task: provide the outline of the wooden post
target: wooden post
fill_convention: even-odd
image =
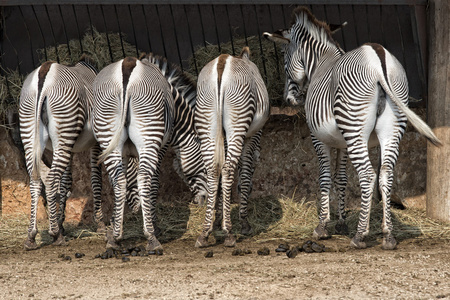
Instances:
[[[428,217],[439,220],[450,222],[450,17],[450,1],[446,0],[429,0],[429,7],[429,79],[428,102],[428,123],[433,129],[438,138],[442,141],[443,146],[439,148],[434,146],[429,141],[427,148],[427,181],[426,190],[427,200],[426,204]]]

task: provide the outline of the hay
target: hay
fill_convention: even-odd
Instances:
[[[83,54],[87,54],[90,58],[92,63],[100,70],[111,63],[121,59],[125,56],[139,56],[142,51],[137,51],[135,46],[127,42],[126,41],[126,35],[122,33],[101,33],[94,28],[93,28],[92,32],[85,33],[81,40],[75,39],[69,41],[69,45],[65,44],[61,44],[55,47],[48,47],[45,49],[39,49],[40,61],[42,63],[48,60],[57,61],[62,64],[71,65],[75,64]]]
[[[190,67],[187,71],[192,74],[196,74],[196,69],[200,70],[209,62],[221,54],[233,54],[233,47],[234,44],[235,54],[239,55],[243,47],[248,46],[251,51],[251,59],[257,66],[261,74],[265,80],[271,104],[280,107],[283,101],[284,81],[285,79],[283,63],[283,56],[274,43],[262,38],[255,36],[251,36],[246,39],[244,38],[237,38],[233,39],[233,45],[231,42],[221,44],[221,49],[220,53],[218,45],[208,45],[205,47],[198,47],[193,56],[188,59]]]
[[[309,239],[318,221],[316,205],[294,197],[274,197],[254,198],[249,201],[249,221],[253,229],[253,235],[249,238],[256,243],[274,240],[295,240]],[[161,203],[157,205],[158,226],[161,230],[160,242],[166,242],[179,239],[184,240],[195,240],[201,232],[204,220],[205,208],[182,201],[176,201],[169,203]],[[400,241],[411,238],[430,239],[450,239],[450,224],[436,221],[426,217],[425,211],[413,209],[398,210],[392,209],[394,228],[394,236]],[[11,248],[21,248],[27,235],[28,217],[23,214],[15,218],[0,218],[0,250]],[[145,240],[142,227],[142,214],[135,215],[129,214],[125,216],[124,227],[124,240]],[[97,234],[94,227],[86,226],[77,226],[69,224],[65,226],[67,239],[103,239],[103,235]],[[382,219],[382,204],[373,205],[371,216],[370,233],[367,239],[374,240],[382,237],[381,223]],[[355,234],[359,215],[359,210],[351,210],[348,214],[347,222],[350,230],[350,238]],[[38,225],[42,229],[36,238],[37,243],[50,244],[52,240],[46,229],[48,225],[47,220]],[[240,237],[240,228],[238,216],[238,204],[233,204],[232,211],[233,233]],[[329,225],[330,230],[335,227],[336,221],[332,221]],[[221,236],[220,232],[216,232],[215,236]]]
[[[7,112],[11,110],[14,111],[18,111],[18,106],[21,88],[24,80],[25,76],[20,74],[17,70],[6,70],[2,69],[5,75],[0,75],[0,124],[5,124]]]
[[[136,50],[135,46],[125,41],[126,37],[123,33],[100,33],[94,27],[93,30],[85,33],[81,40],[75,39],[69,41],[69,44],[61,44],[56,46],[51,46],[44,49],[38,49],[39,59],[40,63],[47,61],[59,61],[59,63],[67,65],[72,65],[79,61],[83,53],[89,55],[91,63],[99,70],[113,62],[121,59],[125,56],[139,56],[142,51]],[[0,75],[0,124],[4,124],[7,111],[10,109],[17,111],[21,89],[26,76],[20,74],[18,70],[2,70],[4,75]]]

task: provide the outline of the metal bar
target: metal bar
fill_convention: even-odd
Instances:
[[[114,11],[115,13],[118,26],[118,31],[121,47],[123,55],[123,57],[124,59],[127,55],[125,51],[124,46],[122,32],[118,15],[117,6],[118,5],[114,5]]]
[[[427,105],[427,89],[428,91],[427,82],[427,71],[425,67],[424,59],[427,47],[426,41],[423,40],[426,39],[426,32],[420,32],[420,25],[426,28],[425,24],[419,24],[417,18],[417,11],[415,7],[411,7],[410,10],[412,30],[413,30],[413,35],[416,51],[420,55],[416,55],[418,70],[418,74],[422,87],[424,104]],[[420,20],[424,23],[425,23],[425,20]]]
[[[209,4],[214,5],[223,4],[227,5],[236,4],[244,4],[248,5],[263,4],[284,4],[307,5],[313,4],[318,5],[324,4],[325,5],[343,5],[347,4],[352,5],[425,5],[426,7],[428,0],[296,0],[252,0],[248,1],[208,0],[197,0],[194,4]],[[34,5],[42,5],[87,4],[103,5],[126,4],[143,4],[143,0],[95,0],[97,1],[89,0],[0,0],[0,6]],[[192,4],[192,0],[168,0],[164,1],[158,0],[147,0],[144,4]]]
[[[58,52],[57,40],[56,40],[54,32],[53,27],[50,16],[48,11],[48,7],[49,6],[45,5],[45,11],[50,24],[50,30],[53,40],[55,50],[56,60],[57,58],[57,63],[60,63],[60,60]]]
[[[110,62],[112,63],[114,62],[113,53],[111,46],[111,45],[109,37],[106,23],[106,19],[105,14],[103,8],[103,6],[100,6],[101,9],[103,20],[104,25],[105,29],[105,34],[107,41],[110,57]],[[94,33],[92,30],[92,36],[95,41]],[[92,27],[92,22],[91,25]]]
[[[58,6],[60,17],[61,15],[63,25],[63,29],[66,41],[69,57],[72,57],[69,40],[66,28],[66,24],[63,17],[61,6],[60,5]]]
[[[149,29],[147,21],[148,19],[146,14],[145,11],[144,5],[142,5],[142,11],[144,15],[145,23],[144,21],[146,30],[148,45],[148,51],[152,52],[153,51],[152,49],[150,35]]]
[[[256,16],[256,20],[258,37],[260,49],[260,53],[262,57],[262,61],[264,76],[264,81],[267,86],[268,81],[267,70],[265,60],[266,62],[266,57],[265,57],[262,45],[262,41],[261,38],[262,34],[260,29],[259,20],[258,11],[255,4],[254,9]]]
[[[134,18],[133,18],[131,10],[131,6],[129,4],[128,6],[128,10],[129,12],[132,25],[132,26],[131,30],[133,31],[134,41],[135,41],[136,57],[139,57],[139,51],[137,43],[136,30],[135,31],[136,26],[134,22]]]
[[[186,5],[183,5],[183,9],[186,17],[187,22],[188,32],[191,49],[193,61],[194,66],[195,70],[195,75],[198,76],[199,72],[198,70],[196,57],[195,54],[194,44],[193,42],[191,29],[189,21],[189,17],[187,16]]]
[[[235,50],[233,36],[231,24],[229,15],[228,6],[224,7],[226,8],[226,12],[228,23],[229,32],[230,36],[230,40],[232,48],[232,53],[234,57],[236,55]]]
[[[169,5],[172,22],[172,26],[175,38],[176,45],[178,58],[179,58],[179,67],[180,67],[182,71],[184,71],[183,66],[183,62],[180,51],[180,47],[178,39],[177,31],[176,29],[177,27],[175,23],[175,17],[174,19],[173,9],[172,5]]]
[[[164,38],[164,34],[163,32],[161,19],[158,7],[156,4],[155,7],[158,19],[159,26],[161,39],[162,45],[163,47],[164,57],[167,58],[167,53],[166,46]]]
[[[84,36],[82,35],[80,31],[79,26],[78,20],[76,12],[75,7],[76,6],[72,5],[72,9],[74,14],[76,26],[78,36],[79,40],[81,53],[84,53],[83,46],[83,45],[82,41]]]
[[[25,23],[25,19],[22,8],[19,8],[20,13],[22,17],[23,22],[25,26],[29,41],[30,42],[31,58],[33,66],[34,67],[36,67],[36,63],[34,57],[33,45],[29,29],[27,23],[26,21]],[[18,63],[19,72],[20,74],[20,63]],[[1,55],[2,58],[5,56]],[[3,24],[5,24],[3,19]],[[3,51],[0,52],[3,53]]]
[[[221,53],[221,44],[219,35],[218,31],[218,27],[214,5],[212,5],[213,16],[215,28],[215,31],[217,40],[217,44],[219,53]]]
[[[246,27],[245,22],[244,13],[243,15],[242,5],[240,5],[241,16],[243,25],[243,29],[245,38],[245,43],[247,47],[248,45],[248,39]]]

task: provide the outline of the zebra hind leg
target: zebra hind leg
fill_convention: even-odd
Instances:
[[[213,212],[215,208],[216,204],[216,200],[218,192],[219,182],[220,176],[217,169],[211,166],[211,167],[207,168],[207,174],[208,194],[206,206],[205,221],[204,221],[202,233],[200,235],[196,240],[195,247],[199,248],[203,248],[209,246],[208,238],[213,229],[213,221],[212,223],[213,216]]]
[[[259,130],[251,139],[245,146],[243,155],[240,162],[239,171],[239,183],[238,187],[240,196],[240,205],[239,216],[241,224],[241,233],[244,235],[248,235],[252,234],[253,230],[251,226],[248,221],[248,199],[252,190],[252,179],[255,169],[255,165],[259,158],[260,152],[260,141],[262,133],[262,130]]]
[[[70,197],[71,193],[72,181],[73,183],[71,168],[71,161],[69,165],[66,169],[62,177],[61,184],[60,182],[59,201],[59,206],[58,225],[61,231],[62,235],[66,234],[65,233],[65,230],[63,226],[63,224],[65,220],[65,210],[67,199]]]
[[[331,185],[330,150],[331,150],[329,146],[327,146],[312,136],[313,145],[317,154],[319,162],[319,185],[320,189],[321,197],[319,205],[319,225],[315,229],[313,233],[313,238],[318,239],[327,239],[331,237],[327,229],[327,225],[330,220],[330,193]]]
[[[35,238],[38,232],[37,225],[37,206],[39,198],[42,188],[42,183],[40,179],[36,180],[31,179],[30,183],[31,201],[30,226],[29,225],[27,238],[24,243],[24,250],[34,250],[39,248],[35,240]]]
[[[143,217],[143,224],[144,234],[147,239],[147,243],[146,250],[150,251],[162,249],[162,244],[157,240],[154,224],[156,213],[156,203],[157,191],[159,184],[158,180],[159,170],[158,172],[160,160],[158,155],[161,150],[154,146],[154,148],[142,149],[139,156],[140,157],[137,180],[138,180],[138,184],[139,196],[141,200]]]
[[[349,230],[345,220],[346,219],[345,204],[345,196],[347,181],[346,167],[347,165],[347,158],[348,158],[346,149],[338,149],[336,170],[335,185],[338,191],[338,213],[339,219],[335,226],[335,233],[341,235],[349,235]]]
[[[104,163],[110,179],[114,192],[114,199],[115,199],[111,225],[106,232],[106,237],[107,241],[106,248],[119,249],[123,234],[123,215],[125,202],[126,190],[126,180],[124,166],[126,166],[122,161],[122,153],[115,151],[106,158]]]
[[[373,192],[375,185],[376,179],[376,175],[374,171],[369,162],[369,168],[363,172],[358,172],[359,176],[362,197],[361,200],[361,208],[357,230],[355,235],[350,242],[350,246],[359,249],[363,249],[367,247],[366,243],[364,241],[365,236],[367,236],[369,232],[369,222],[370,218],[371,204]],[[358,170],[360,166],[354,166]]]
[[[91,185],[93,193],[94,218],[94,222],[97,226],[97,233],[104,234],[106,233],[106,226],[102,210],[102,171],[98,158],[102,151],[98,144],[90,149],[90,155],[91,179]]]
[[[383,235],[382,249],[387,250],[392,250],[396,248],[397,242],[393,234],[392,235],[393,227],[390,209],[390,194],[393,178],[393,170],[391,166],[383,165],[380,170],[380,177],[379,175],[380,186],[379,186],[382,197],[383,205],[383,221],[382,225]]]

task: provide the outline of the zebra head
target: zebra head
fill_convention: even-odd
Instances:
[[[279,44],[282,46],[282,53],[284,53],[284,59],[285,79],[284,98],[286,102],[292,105],[298,105],[303,104],[304,99],[303,94],[304,89],[308,80],[305,72],[305,68],[301,51],[301,48],[297,46],[295,42],[292,42],[291,29],[287,29],[285,30],[279,30],[273,33],[264,32],[263,36],[269,40]]]
[[[311,74],[314,69],[317,62],[315,55],[316,50],[320,50],[323,45],[315,42],[328,40],[334,43],[330,36],[348,23],[345,22],[339,25],[331,25],[318,21],[306,7],[300,7],[294,10],[291,28],[277,31],[273,33],[264,32],[263,36],[270,41],[281,44],[284,55],[284,67],[286,77],[284,95],[286,102],[292,105],[298,105],[304,103],[304,96],[307,89]]]

